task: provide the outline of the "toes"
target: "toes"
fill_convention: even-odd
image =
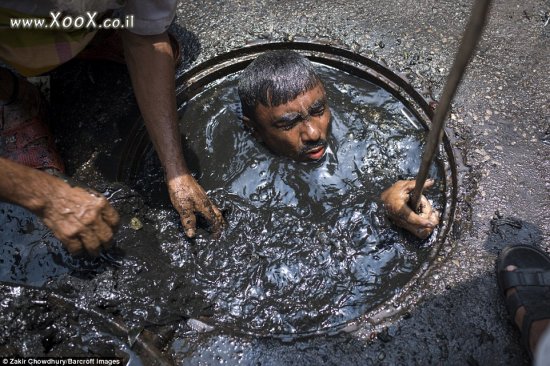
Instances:
[[[506,292],[507,297],[515,293],[516,291],[516,289],[514,288],[509,288]],[[518,268],[516,266],[512,265],[508,265],[505,269],[510,272],[513,271],[514,271]]]
[[[523,306],[519,307],[514,315],[514,320],[519,329],[522,329],[523,320],[525,315],[525,308],[526,307]],[[509,288],[506,292],[506,296],[508,297],[512,295],[516,292],[516,288]],[[509,265],[505,267],[506,271],[515,271],[518,267],[513,265]]]

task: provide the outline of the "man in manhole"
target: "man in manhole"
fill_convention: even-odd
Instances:
[[[255,59],[241,74],[239,82],[239,96],[241,101],[243,122],[254,137],[274,153],[302,162],[312,162],[323,158],[327,148],[327,141],[331,125],[331,115],[324,87],[313,66],[309,60],[294,51],[281,50],[264,53]],[[425,197],[421,197],[421,212],[417,213],[408,206],[409,196],[415,185],[415,180],[400,180],[383,192],[381,198],[391,220],[397,225],[409,231],[420,238],[427,238],[439,222],[439,214]],[[434,184],[433,180],[428,180],[423,188],[429,188]]]

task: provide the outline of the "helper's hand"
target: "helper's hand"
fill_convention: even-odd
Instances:
[[[117,212],[101,194],[93,191],[71,186],[60,179],[51,176],[52,181],[47,182],[51,194],[47,197],[44,205],[35,211],[43,220],[53,233],[64,245],[71,254],[78,254],[84,250],[93,256],[97,256],[102,248],[107,249],[117,228],[119,217]]]
[[[204,190],[190,174],[186,174],[173,178],[168,181],[168,188],[171,200],[173,205],[180,215],[182,224],[184,228],[186,236],[190,238],[194,237],[196,233],[196,215],[199,215],[206,219],[210,226],[210,230],[214,236],[218,236],[221,232],[224,222],[223,216],[216,206],[210,201]]]
[[[389,217],[396,225],[405,229],[422,239],[427,238],[432,232],[439,222],[439,213],[433,209],[426,197],[422,195],[420,203],[421,211],[420,215],[416,213],[409,207],[410,193],[414,190],[415,184],[415,180],[402,180],[397,182],[383,192],[381,196],[383,203]],[[424,185],[424,189],[430,188],[434,184],[434,180],[427,180]]]

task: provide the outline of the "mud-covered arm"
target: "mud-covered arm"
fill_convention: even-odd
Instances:
[[[421,208],[421,212],[417,214],[409,207],[408,203],[410,199],[410,194],[415,186],[415,180],[402,180],[397,182],[387,189],[381,195],[381,199],[388,215],[393,222],[398,226],[404,228],[418,237],[424,239],[428,237],[439,223],[439,215],[437,211],[433,209],[426,197],[422,195],[420,204]],[[434,180],[427,180],[424,186],[424,190],[434,185]]]
[[[97,255],[102,247],[107,249],[117,227],[119,218],[117,213],[103,196],[98,193],[71,186],[62,180],[47,173],[18,164],[0,157],[0,201],[9,202],[23,207],[40,217],[43,221],[73,255],[84,250],[93,255]]]
[[[172,203],[180,215],[185,234],[189,237],[195,236],[196,228],[196,215],[202,215],[209,223],[213,232],[218,233],[224,223],[221,213],[211,202],[202,188],[191,175],[183,157],[180,134],[178,130],[176,106],[174,62],[171,45],[167,34],[144,36],[128,32],[122,32],[125,56],[137,100],[147,129],[164,169],[168,188]]]

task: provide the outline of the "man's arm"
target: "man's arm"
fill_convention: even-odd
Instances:
[[[97,255],[102,247],[107,248],[118,225],[119,217],[117,213],[102,195],[69,185],[62,180],[47,173],[18,164],[0,157],[0,171],[2,175],[0,179],[0,201],[5,201],[24,207],[41,218],[57,238],[61,240],[69,252],[75,254],[85,250],[93,255]]]
[[[150,36],[142,36],[126,31],[122,33],[125,56],[136,96],[146,127],[163,166],[172,203],[180,215],[185,234],[189,237],[194,237],[196,230],[196,214],[200,214],[209,222],[214,233],[218,233],[223,225],[223,218],[220,212],[210,201],[205,192],[192,176],[183,158],[180,136],[177,125],[177,119],[175,89],[174,60],[169,39],[166,33]]]

